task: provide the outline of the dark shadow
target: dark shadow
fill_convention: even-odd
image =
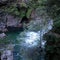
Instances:
[[[20,23],[25,23],[23,22],[28,23],[29,23],[29,19],[25,16],[24,16],[21,21]]]

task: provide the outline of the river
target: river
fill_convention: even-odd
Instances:
[[[43,35],[48,32],[48,31],[52,29],[53,21],[52,20],[44,21],[38,20],[34,21],[34,20],[29,23],[27,28],[29,29],[27,31],[26,28],[23,32],[19,33],[17,37],[16,38],[19,43],[18,44],[14,46],[14,53],[13,51],[14,60],[44,60],[45,54],[45,46],[46,42],[43,38]]]
[[[23,30],[25,31],[19,32],[20,31],[11,33],[6,33],[8,41],[9,39],[10,41],[10,43],[14,46],[13,53],[13,60],[45,60],[44,56],[45,58],[45,52],[46,54],[45,50],[45,46],[46,42],[43,38],[44,34],[50,31],[48,30],[51,30],[53,25],[53,24],[53,20],[49,19],[51,20],[37,20],[33,21],[35,20],[31,21],[30,22],[27,27],[28,29]]]

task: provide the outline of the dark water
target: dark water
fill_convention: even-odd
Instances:
[[[17,38],[17,37],[21,32],[22,31],[18,31],[14,32],[10,32],[6,33],[8,41],[9,39],[10,41],[10,43],[14,45],[13,54],[13,60],[21,60],[19,52],[20,52],[20,47],[19,43],[16,38]],[[16,44],[18,45],[15,45]]]
[[[11,41],[9,42],[14,44],[17,43],[18,43],[16,39],[20,32],[21,31],[18,31],[14,32],[8,32],[6,33],[7,37],[6,38]]]

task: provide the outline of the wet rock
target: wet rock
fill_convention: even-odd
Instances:
[[[4,51],[3,52],[1,58],[1,60],[13,60],[13,55],[11,50],[6,50]]]
[[[0,23],[0,32],[4,32],[8,31],[5,25],[5,23],[1,22]]]
[[[0,36],[0,38],[3,38],[7,35],[5,33],[1,33]]]

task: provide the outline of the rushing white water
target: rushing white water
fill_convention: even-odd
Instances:
[[[37,59],[40,60],[44,60],[44,59],[43,56],[44,58],[44,53],[41,53],[41,55],[38,51],[34,51],[36,50],[43,49],[44,50],[46,41],[44,40],[43,39],[43,35],[48,32],[48,31],[52,29],[53,21],[52,20],[44,21],[46,20],[41,21],[43,20],[38,20],[34,21],[34,20],[30,22],[28,26],[28,30],[25,31],[19,34],[19,37],[18,35],[17,39],[20,43],[21,48],[20,49],[20,54],[21,52],[20,57],[21,55],[22,60],[30,60],[28,59],[37,60]],[[37,52],[39,54],[34,54]],[[39,56],[40,54],[40,58],[36,56]],[[39,48],[40,47],[42,48]],[[43,52],[44,52],[45,51],[43,51]],[[32,57],[32,55],[33,55],[33,56]],[[35,56],[37,57],[34,57]],[[38,59],[38,58],[39,58],[40,59]]]
[[[29,26],[28,24],[28,31],[23,31],[25,32],[20,33],[19,38],[18,36],[17,40],[21,41],[22,40],[22,45],[24,42],[24,46],[25,45],[28,47],[36,46],[37,44],[35,43],[37,43],[42,39],[44,34],[48,32],[48,31],[52,29],[53,21],[51,20],[49,20],[45,22],[46,24],[45,25],[43,24],[40,25],[41,21],[39,20],[35,20],[37,21],[31,21]],[[45,41],[43,41],[42,44],[45,44],[43,42]],[[38,30],[37,28],[38,26]],[[42,23],[43,23],[43,22],[42,21]],[[40,40],[40,38],[41,38],[41,39]],[[20,42],[20,43],[21,43],[21,42]]]
[[[27,37],[25,38],[25,42],[28,46],[29,47],[36,46],[38,41],[36,40],[39,40],[40,36],[38,33],[34,32],[28,32],[26,33]]]

